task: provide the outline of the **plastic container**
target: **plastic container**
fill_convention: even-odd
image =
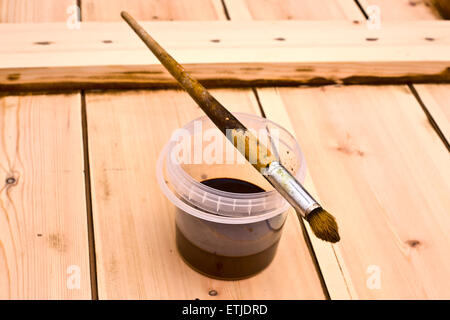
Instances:
[[[289,204],[268,183],[236,150],[226,138],[207,117],[201,117],[192,121],[176,132],[161,153],[157,165],[157,178],[162,190],[167,197],[177,208],[175,216],[177,248],[183,259],[194,269],[211,277],[230,280],[245,278],[257,273],[269,265],[274,257],[286,217]],[[273,122],[257,116],[236,112],[236,117],[248,128],[254,131],[260,141],[270,148],[274,147],[282,162],[296,177],[301,183],[304,179],[306,168],[303,155],[295,139],[284,129]],[[202,181],[219,178],[234,179],[241,180],[260,188],[262,192],[250,193],[237,193],[218,190],[202,183]]]

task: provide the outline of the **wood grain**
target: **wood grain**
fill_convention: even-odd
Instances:
[[[393,83],[409,81],[449,81],[450,38],[448,21],[429,21],[415,22],[416,31],[411,34],[409,23],[397,22],[385,22],[380,30],[370,30],[364,25],[343,21],[322,22],[318,21],[249,21],[235,22],[231,21],[149,22],[143,24],[164,47],[198,79],[215,84],[267,84],[278,82],[287,84],[302,83],[312,84],[347,83]],[[96,88],[145,87],[175,85],[173,80],[156,59],[124,23],[87,23],[79,30],[68,30],[65,24],[38,24],[0,25],[0,42],[7,44],[0,49],[0,89],[9,90]],[[180,38],[180,29],[185,34]],[[303,33],[297,30],[310,30]],[[268,30],[262,33],[258,30]]]
[[[365,18],[352,0],[285,0],[281,1],[277,0],[224,0],[231,19],[232,20],[315,20],[356,20]]]
[[[449,213],[450,169],[448,152],[432,128],[414,97],[406,86],[353,86],[349,87],[295,88],[270,89],[280,96],[292,122],[299,142],[304,151],[311,175],[323,205],[335,215],[339,223],[341,236],[340,250],[351,281],[360,299],[449,299],[449,293],[447,284],[450,280],[450,263],[446,257],[450,243],[448,231],[450,227]],[[374,280],[380,270],[380,288]],[[264,109],[267,102],[261,99]]]
[[[323,19],[344,20],[352,20],[352,24],[363,24],[363,14],[357,7],[354,1],[281,1],[269,1],[259,2],[251,0],[239,1],[227,0],[227,6],[232,20],[273,19],[304,19],[319,20]],[[300,221],[306,231],[306,235],[312,247],[329,295],[330,299],[356,299],[357,295],[354,289],[347,269],[340,253],[338,244],[333,246],[318,239],[314,236],[308,224]],[[274,89],[258,89],[257,92],[264,108],[265,116],[282,125],[295,135],[292,123],[279,96]],[[308,171],[304,184],[309,191],[315,198],[319,199],[310,174]],[[309,43],[314,43],[316,39],[311,39]],[[327,72],[321,72],[321,77]]]
[[[48,22],[60,22],[67,21],[69,14],[67,11],[68,7],[76,4],[76,0],[0,0],[0,23]]]
[[[308,239],[311,241],[312,247],[326,285],[330,298],[339,300],[346,299],[356,299],[357,295],[352,283],[346,266],[340,254],[340,244],[332,245],[326,242],[322,241],[315,237],[308,223],[300,222],[305,225],[308,235]],[[292,121],[282,100],[278,91],[274,88],[261,88],[257,90],[258,96],[265,114],[267,118],[286,128],[295,138],[296,136],[294,125],[298,123]],[[307,170],[307,175],[303,184],[308,191],[316,200],[320,202],[320,200],[310,172]]]
[[[63,95],[13,96],[0,98],[0,299],[89,299],[91,295],[85,196],[83,155],[81,131],[80,94]],[[80,278],[79,289],[76,282],[77,272]],[[76,287],[68,287],[68,282]]]
[[[439,18],[439,14],[432,5],[432,1],[428,0],[358,0],[367,13],[371,10],[368,10],[369,6],[378,6],[380,14],[381,21],[396,20],[396,21],[401,20],[415,21],[422,20],[433,20]]]
[[[167,299],[300,299],[304,298],[323,299],[324,295],[315,267],[294,214],[289,215],[275,260],[266,270],[250,279],[232,282],[209,279],[190,269],[180,258],[175,248],[174,219],[175,207],[167,200],[157,186],[155,172],[156,160],[163,146],[170,138],[173,131],[203,113],[185,92],[170,91],[139,91],[110,94],[87,94],[87,107],[90,162],[91,166],[93,210],[98,271],[99,295],[101,299],[130,299],[134,298]],[[232,111],[259,113],[259,108],[251,90],[214,90],[213,94]],[[219,294],[214,297],[207,293],[214,288]]]
[[[120,12],[124,10],[130,13],[135,19],[142,20],[226,20],[224,10],[220,0],[128,0],[83,0],[82,5],[83,21],[121,21]]]
[[[430,113],[433,118],[448,141],[450,141],[450,86],[444,85],[427,84],[425,85],[416,85],[414,86],[419,94],[421,99]]]

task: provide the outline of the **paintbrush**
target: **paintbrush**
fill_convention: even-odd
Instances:
[[[334,217],[322,208],[319,204],[281,163],[279,158],[253,136],[251,132],[207,91],[198,81],[190,76],[179,63],[168,54],[137,22],[128,12],[122,12],[121,16],[129,25],[159,60],[162,64],[195,101],[211,120],[245,157],[295,209],[298,215],[308,221],[314,234],[320,239],[334,243],[340,240],[337,223]]]

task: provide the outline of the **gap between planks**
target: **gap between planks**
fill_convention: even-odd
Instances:
[[[89,247],[89,264],[90,270],[91,292],[91,296],[93,300],[98,300],[97,264],[96,259],[94,228],[94,224],[92,212],[92,203],[91,180],[89,157],[88,125],[87,119],[85,90],[80,91],[81,109],[81,115],[82,137],[83,148],[84,166],[85,193],[86,199],[87,228]]]
[[[421,107],[432,127],[441,140],[445,147],[450,151],[450,145],[448,140],[450,136],[448,121],[449,117],[445,113],[443,103],[447,99],[442,92],[444,87],[438,88],[434,85],[418,85],[419,90],[416,89],[417,84],[407,82],[408,87]],[[448,17],[450,13],[450,5],[446,4],[444,6],[444,1],[437,0],[433,1],[424,0],[416,2],[398,2],[394,3],[391,1],[380,0],[370,3],[373,5],[378,5],[380,12],[380,18],[386,19],[385,11],[388,11],[387,20],[421,20],[425,19],[436,20],[440,19],[439,15],[443,17]],[[354,0],[367,20],[368,18],[366,10],[370,4],[368,0]],[[440,91],[435,98],[433,93],[429,90],[436,90]],[[420,95],[425,95],[426,100]],[[440,97],[442,101],[437,101]],[[385,10],[388,8],[392,10]]]
[[[346,299],[357,299],[357,294],[350,277],[347,269],[340,253],[339,244],[332,245],[315,237],[308,224],[304,224],[302,220],[300,223],[306,231],[307,242],[311,245],[315,259],[319,266],[321,275],[324,281],[330,298],[339,300]],[[256,89],[262,107],[267,118],[279,124],[285,128],[295,137],[295,132],[287,111],[281,98],[277,93],[274,88],[269,88],[265,89]],[[319,198],[310,173],[308,171],[304,183],[305,188],[320,202]]]
[[[326,298],[329,300],[331,299],[329,291],[327,287],[326,282],[317,257],[315,252],[311,241],[310,236],[303,220],[298,218],[298,214],[297,216],[298,224],[302,231],[303,236],[310,254],[313,260],[317,272],[319,276],[322,287]],[[262,117],[267,118],[262,104],[256,88],[251,88],[254,95]]]
[[[429,109],[416,89],[412,84],[409,84],[408,86],[411,92],[414,96],[418,103],[421,107],[432,127],[448,151],[450,151],[450,145],[448,140],[446,139],[448,138],[441,129],[438,123],[432,114]],[[438,122],[447,122],[448,124],[448,118],[444,115],[443,115],[439,113],[437,114],[438,118]],[[448,86],[447,89],[448,91],[450,88],[450,86]],[[442,101],[439,103],[443,103]]]

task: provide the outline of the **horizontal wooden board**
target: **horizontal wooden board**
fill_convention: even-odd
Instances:
[[[90,299],[91,295],[84,172],[81,120],[81,99],[79,93],[68,95],[46,95],[12,96],[0,98],[0,291],[0,299]]]
[[[159,189],[156,178],[156,161],[164,145],[175,130],[203,113],[185,92],[170,90],[164,90],[109,93],[94,93],[86,95],[92,189],[92,206],[94,221],[98,276],[98,290],[100,299],[310,299],[324,299],[325,297],[315,265],[304,239],[296,215],[292,212],[288,216],[275,260],[267,269],[255,276],[242,281],[223,281],[210,279],[194,271],[185,264],[177,253],[175,241],[174,206]],[[213,90],[213,94],[231,110],[257,114],[259,110],[256,99],[251,90]],[[209,295],[210,290],[216,290],[218,295]]]
[[[339,224],[341,237],[339,247],[348,272],[347,283],[352,283],[360,299],[449,299],[450,263],[447,254],[450,243],[449,233],[450,221],[448,214],[450,210],[450,160],[446,149],[432,128],[418,103],[406,86],[367,86],[335,87],[329,86],[318,88],[288,88],[272,89],[280,98],[293,124],[297,138],[304,152],[311,175],[323,205],[335,215]],[[261,94],[261,102],[264,107],[267,102]]]
[[[225,21],[193,22],[144,22],[144,27],[152,33],[157,40],[196,77],[210,84],[266,84],[272,82],[322,84],[337,82],[352,83],[419,81],[449,81],[450,45],[449,21],[423,21],[415,23],[416,32],[412,33],[410,24],[402,22],[385,22],[380,30],[369,30],[365,24],[346,21],[245,21],[239,22]],[[0,42],[5,44],[0,50],[0,90],[56,89],[67,88],[124,88],[175,85],[172,78],[138,38],[124,23],[83,23],[80,30],[68,30],[65,24],[14,24],[0,25]]]

